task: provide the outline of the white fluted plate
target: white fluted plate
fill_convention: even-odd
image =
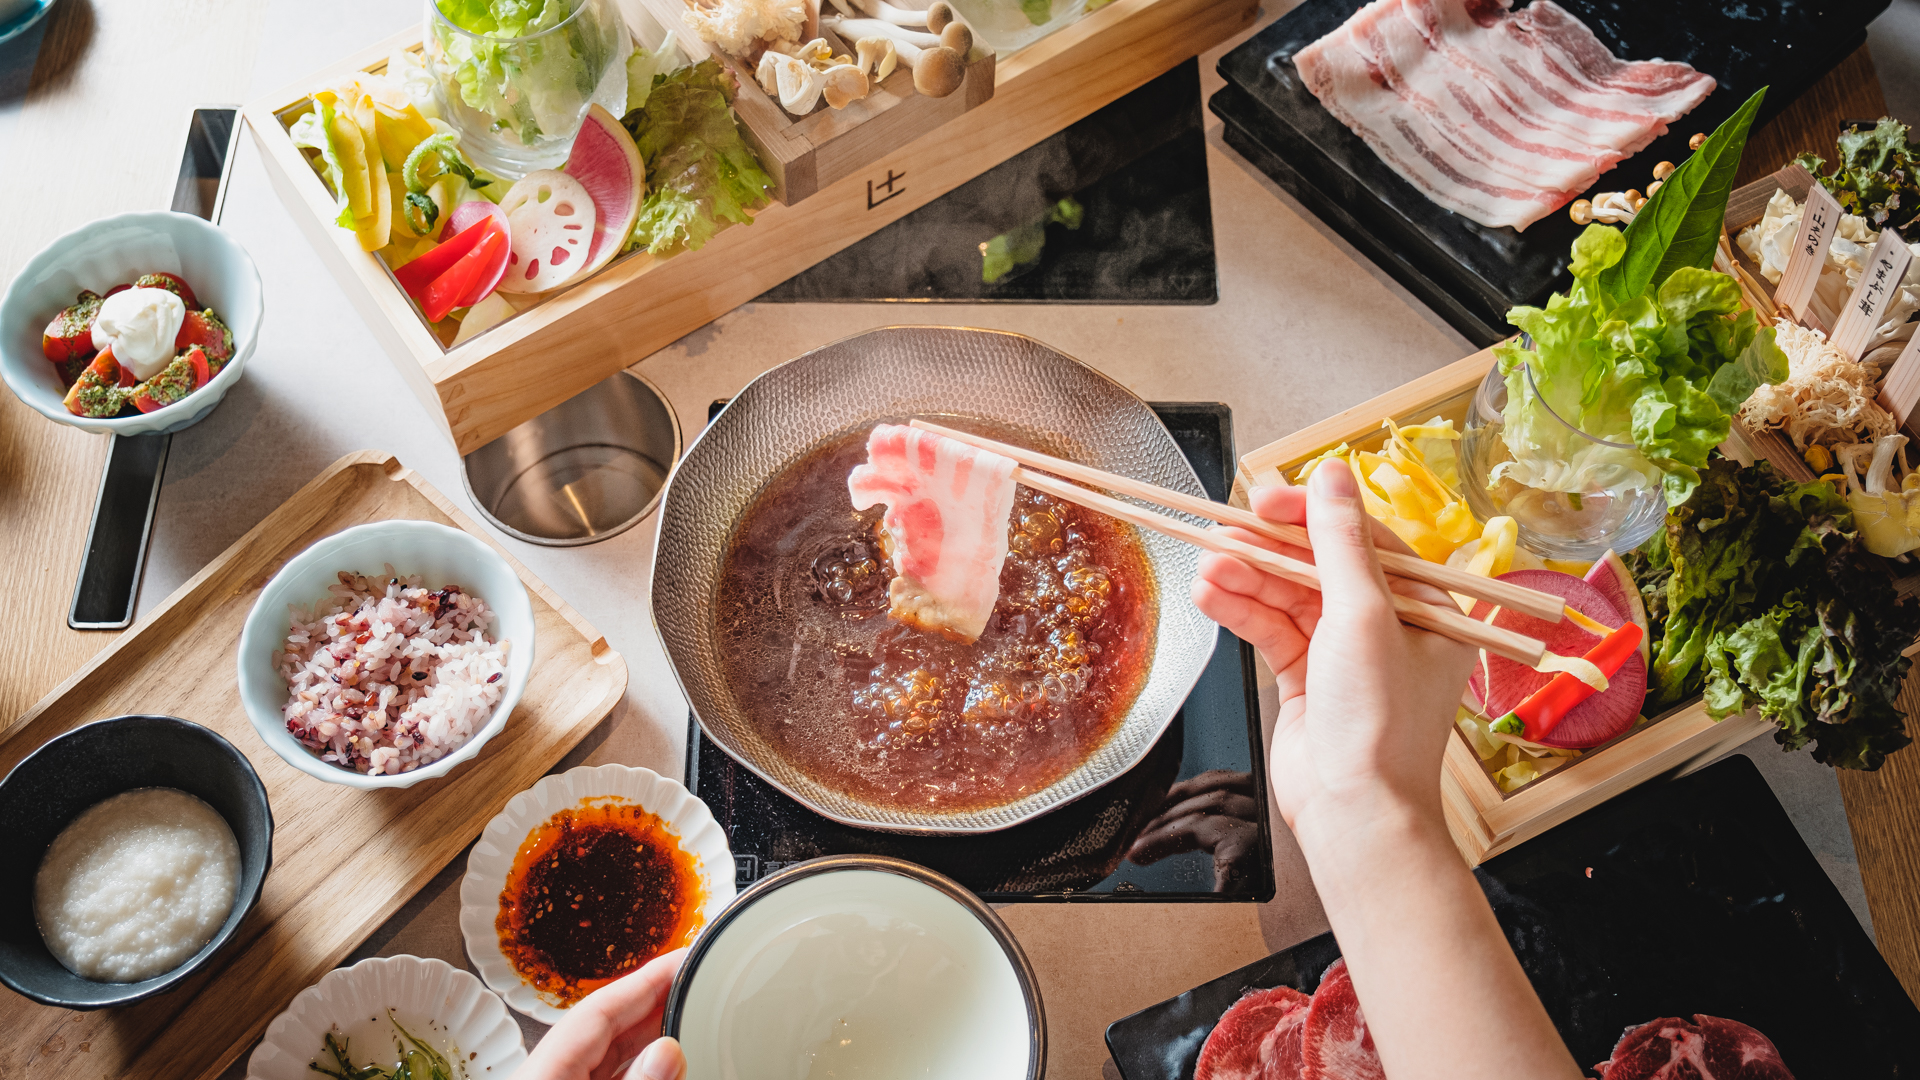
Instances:
[[[328,973],[318,983],[301,992],[271,1024],[248,1062],[247,1080],[315,1080],[308,1063],[324,1059],[324,1033],[336,1028],[349,1042],[349,1053],[355,1065],[376,1063],[390,1069],[394,1062],[394,1034],[387,1010],[412,1034],[450,1059],[459,1057],[465,1080],[508,1080],[527,1058],[521,1031],[500,998],[472,974],[435,958],[404,955],[369,959]]]
[[[697,860],[706,898],[699,933],[709,926],[735,895],[733,859],[725,835],[705,804],[678,782],[641,767],[609,764],[596,767],[581,766],[562,774],[547,776],[513,799],[488,824],[470,853],[467,872],[462,881],[460,924],[468,955],[483,979],[510,1007],[542,1023],[554,1024],[566,1015],[565,1009],[523,981],[501,948],[496,927],[500,901],[516,852],[528,835],[559,811],[580,805],[583,800],[613,796],[637,805],[660,818],[679,839],[681,848]]]

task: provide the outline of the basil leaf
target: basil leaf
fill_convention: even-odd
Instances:
[[[1686,266],[1709,269],[1718,243],[1727,202],[1749,130],[1767,90],[1762,87],[1679,166],[1641,208],[1625,231],[1626,256],[1599,276],[1600,287],[1613,307],[1662,284],[1674,270]]]

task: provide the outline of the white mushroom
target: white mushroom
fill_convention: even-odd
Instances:
[[[763,54],[756,72],[756,78],[762,88],[771,96],[777,96],[783,108],[792,115],[802,116],[811,111],[819,101],[826,84],[825,74],[797,58],[770,49]]]
[[[913,70],[916,92],[929,97],[945,97],[958,89],[965,77],[965,60],[961,53],[943,43],[935,36],[903,29],[893,24],[873,19],[823,19],[823,26],[834,31],[844,40],[856,40],[877,36],[891,39],[900,58]]]
[[[856,45],[856,65],[863,71],[872,72],[874,81],[884,81],[896,68],[898,57],[894,43],[890,38],[878,36],[860,38]]]
[[[828,68],[823,74],[823,96],[830,108],[841,109],[854,100],[865,98],[869,92],[869,82],[866,72],[854,64],[838,64]]]

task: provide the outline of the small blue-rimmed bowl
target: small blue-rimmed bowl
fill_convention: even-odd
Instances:
[[[264,309],[262,284],[257,269],[245,249],[221,229],[196,216],[168,211],[127,213],[100,219],[60,237],[32,257],[8,286],[0,304],[0,377],[21,401],[49,419],[94,433],[135,435],[179,431],[205,417],[238,380],[256,345]],[[178,274],[192,289],[201,307],[212,308],[233,334],[233,357],[208,384],[172,405],[135,416],[96,419],[73,415],[63,404],[65,392],[55,366],[45,358],[40,341],[47,324],[87,289],[99,294],[151,271]]]
[[[443,524],[418,520],[388,520],[357,526],[323,538],[287,562],[262,591],[244,623],[238,649],[238,681],[243,706],[261,739],[289,764],[311,777],[360,789],[401,788],[444,775],[479,754],[481,747],[502,729],[528,683],[534,658],[535,621],[529,593],[509,562],[479,538]],[[495,642],[510,642],[506,657],[506,688],[487,721],[465,742],[441,758],[408,772],[374,776],[323,760],[288,732],[283,714],[290,688],[273,663],[273,653],[284,648],[291,623],[289,604],[308,609],[326,598],[340,571],[377,575],[387,563],[401,576],[421,575],[430,590],[455,584],[484,601],[493,615],[486,631]]]

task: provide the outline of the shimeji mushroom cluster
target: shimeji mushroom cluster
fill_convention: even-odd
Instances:
[[[868,96],[873,83],[884,80],[902,63],[912,72],[915,91],[927,97],[953,94],[964,82],[967,60],[974,47],[973,35],[945,0],[936,0],[926,12],[900,8],[881,0],[831,0],[839,12],[817,18],[805,0],[691,0],[686,22],[705,40],[753,66],[757,83],[791,115],[806,116],[823,101],[835,110]],[[828,31],[853,50],[851,55],[839,51],[815,30]]]

